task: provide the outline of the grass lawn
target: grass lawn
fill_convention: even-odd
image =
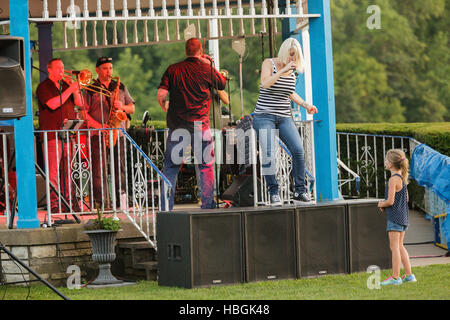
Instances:
[[[316,278],[305,278],[294,280],[284,280],[249,283],[229,286],[221,286],[205,288],[187,289],[168,287],[159,287],[155,281],[141,281],[135,285],[118,288],[92,289],[85,288],[77,289],[58,288],[63,294],[72,300],[317,300],[353,299],[360,300],[395,300],[399,299],[406,300],[450,300],[450,264],[442,264],[414,268],[413,271],[419,282],[405,284],[398,286],[381,287],[381,289],[368,289],[367,281],[371,274],[363,272],[345,275],[329,275]],[[28,300],[62,300],[55,293],[45,286],[38,284],[30,287],[6,286],[0,286],[0,299],[9,300],[25,300],[28,295]],[[389,276],[391,270],[381,270],[381,281]]]

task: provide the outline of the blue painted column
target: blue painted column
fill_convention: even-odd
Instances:
[[[332,48],[331,19],[330,12],[330,0],[310,0],[308,3],[308,13],[313,14],[320,14],[320,18],[311,18],[309,24],[311,59],[312,87],[313,103],[317,107],[319,112],[313,118],[320,121],[314,123],[315,154],[316,166],[316,178],[317,196],[319,201],[330,200],[335,200],[339,198],[337,166],[336,126],[335,113],[334,86]]]
[[[287,19],[282,19],[282,41],[290,37],[295,38],[303,47],[301,31],[295,32],[296,26],[297,25],[296,18],[291,18]],[[305,73],[299,73],[297,77],[296,88],[296,93],[305,100]],[[302,121],[306,119],[306,112],[304,108],[300,107],[302,117]],[[297,11],[297,6],[291,6],[291,11],[294,15]],[[286,5],[282,2],[278,3],[283,6]]]
[[[10,22],[10,32],[12,36],[24,37],[24,50],[26,90],[26,104],[27,116],[14,120],[14,128],[17,183],[18,205],[18,213],[17,228],[38,228],[40,225],[37,215],[36,184],[35,171],[35,157],[33,129],[32,94],[31,77],[30,54],[30,42],[28,16],[28,0],[9,0]]]

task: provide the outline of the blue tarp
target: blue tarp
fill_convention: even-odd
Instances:
[[[416,180],[419,185],[429,188],[441,199],[447,204],[450,204],[450,157],[441,154],[428,146],[424,144],[420,144],[415,149],[412,155],[411,160],[410,175],[412,179]],[[450,243],[450,205],[447,211],[447,217],[442,225],[444,235],[448,243]]]

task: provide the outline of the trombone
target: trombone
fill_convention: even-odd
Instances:
[[[73,77],[79,82],[80,87],[90,91],[104,95],[108,97],[111,97],[111,92],[105,88],[93,84],[92,73],[89,69],[84,69],[76,73],[70,70],[64,70],[64,74],[66,74],[66,78],[68,76]]]

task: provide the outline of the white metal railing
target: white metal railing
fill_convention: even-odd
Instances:
[[[424,208],[422,208],[426,213],[433,217],[445,216],[448,211],[449,213],[450,205],[445,203],[432,189],[433,188],[425,187],[424,200]]]
[[[170,1],[170,6],[166,0],[156,1],[151,0],[141,1],[130,1],[133,7],[129,8],[127,0],[120,1],[106,0],[97,0],[94,8],[92,1],[72,0],[68,3],[68,1],[55,0],[42,0],[42,18],[32,18],[31,22],[68,21],[100,20],[99,18],[107,20],[127,20],[127,18],[142,20],[150,19],[149,17],[159,20],[174,19],[206,19],[217,18],[221,19],[230,18],[283,18],[287,16],[304,18],[305,17],[318,17],[318,14],[304,14],[307,1],[297,0],[294,6],[290,1],[285,1],[285,5],[279,5],[279,1],[274,0],[272,9],[266,0],[252,0],[245,4],[240,0],[231,4],[229,0],[219,1],[215,0],[209,1],[202,0],[198,1],[186,0],[178,0]],[[292,7],[296,8],[297,13],[292,13]],[[108,15],[102,14],[106,11],[108,11]],[[121,15],[117,15],[116,12],[121,12]],[[198,15],[194,14],[198,9]],[[109,11],[104,8],[109,7]],[[66,5],[65,9],[62,4]],[[224,9],[222,13],[220,9]]]
[[[263,177],[263,162],[259,144],[257,141],[255,129],[244,129],[244,132],[231,134],[232,137],[238,137],[233,141],[227,142],[227,144],[236,144],[236,150],[244,155],[237,159],[245,159],[238,164],[250,165],[252,166],[254,206],[270,204],[270,198],[265,179]],[[276,142],[275,153],[271,159],[275,159],[275,176],[277,180],[279,188],[279,195],[283,204],[288,204],[292,203],[293,196],[292,167],[292,155],[283,142],[276,136]],[[313,121],[296,121],[295,123],[302,139],[305,157],[305,175],[307,184],[306,187],[311,196],[312,201],[316,201],[315,175],[313,135]],[[245,138],[249,138],[249,144],[245,144]],[[247,159],[245,157],[246,149],[249,149]]]
[[[284,204],[288,204],[292,203],[293,195],[293,184],[291,180],[292,168],[292,155],[284,143],[276,136],[276,142],[278,145],[275,155],[276,163],[276,177],[279,187],[279,193],[281,200]],[[257,187],[258,192],[257,205],[270,205],[270,199],[266,183],[264,179],[260,179],[259,184]],[[306,188],[309,194],[311,194],[311,200],[316,202],[315,193],[315,179],[311,172],[307,169],[308,165],[305,158],[305,166]],[[261,176],[262,176],[262,163],[260,150],[259,147],[257,153],[259,156],[259,164],[258,168]],[[304,135],[301,140],[305,141]],[[253,165],[257,167],[257,164]],[[254,184],[255,189],[256,184]]]
[[[10,176],[10,170],[13,165],[13,150],[10,148],[13,143],[13,132],[0,132],[0,218],[3,218],[5,224],[9,225],[11,217],[11,211],[14,204],[12,189],[11,185],[14,186],[16,181],[10,181],[10,177],[13,178],[15,177]]]
[[[216,141],[215,148],[218,147],[225,152],[216,152],[215,160],[219,169],[224,165],[238,165],[247,166],[248,172],[251,171],[253,180],[253,206],[269,205],[270,201],[266,183],[262,173],[262,164],[261,155],[254,130],[246,128],[239,129],[235,128],[227,128],[223,135],[221,131],[217,131],[213,136],[216,139],[221,139],[220,143]],[[276,170],[276,176],[279,186],[279,191],[280,197],[285,204],[292,203],[293,193],[293,184],[291,180],[292,166],[292,155],[282,141],[277,136],[276,141],[279,147],[275,148]],[[314,173],[314,164],[312,163],[314,148],[311,144],[312,140],[311,134],[313,122],[311,121],[296,122],[303,141],[305,153],[305,169],[307,185],[307,189],[311,196],[314,202],[316,199],[316,191]],[[167,130],[152,130],[152,136],[149,140],[150,145],[148,149],[150,152],[150,158],[161,167],[164,159],[165,141],[165,137],[167,137]]]
[[[345,197],[384,197],[387,178],[387,173],[384,168],[384,164],[386,152],[390,149],[402,149],[409,158],[415,147],[420,143],[416,140],[412,138],[403,136],[337,132],[337,151],[339,164],[338,169],[339,191]],[[356,177],[360,178],[359,182]]]
[[[341,169],[345,170],[349,175],[349,176],[342,178],[338,179],[338,184],[340,192],[345,184],[351,184],[354,180],[355,184],[356,192],[358,192],[360,188],[360,177],[354,171],[349,168],[338,158],[337,160],[338,168]],[[338,174],[341,175],[340,170],[338,170]]]
[[[320,17],[320,14],[307,14],[307,1],[299,0],[295,3],[287,0],[282,6],[279,1],[254,0],[244,3],[240,0],[231,4],[229,0],[221,1],[214,0],[210,1],[175,0],[167,1],[114,1],[106,0],[88,1],[79,1],[43,0],[42,5],[42,17],[31,17],[28,21],[37,23],[46,22],[62,23],[64,31],[64,40],[63,47],[59,50],[82,48],[97,48],[109,46],[118,46],[183,41],[179,30],[184,30],[193,23],[197,37],[211,39],[234,37],[236,32],[233,24],[237,19],[239,26],[237,27],[239,35],[256,36],[266,32],[266,18],[301,18],[306,21],[310,18]],[[218,33],[214,36],[210,36],[211,23],[217,23]],[[97,22],[102,22],[101,32],[102,36],[101,44],[97,32]],[[245,27],[243,22],[246,18],[250,20],[250,25]],[[259,23],[260,31],[256,33],[255,20]],[[228,28],[222,28],[222,21],[228,24]],[[132,38],[128,35],[129,29],[131,25]],[[278,32],[276,24],[274,24],[274,33]],[[88,36],[88,30],[92,30],[92,35]],[[121,30],[117,23],[123,24]],[[201,21],[209,21],[206,25]],[[153,28],[149,27],[149,23],[153,24]],[[163,25],[157,23],[162,21]]]
[[[164,197],[165,201],[164,207],[169,209],[168,197],[171,187],[175,188],[148,156],[122,128],[121,130],[123,134],[130,144],[131,159],[132,177],[133,193],[132,191],[133,201],[133,206],[132,210],[128,210],[127,216],[131,221],[151,244],[156,248],[156,246],[150,238],[149,207],[151,208],[151,223],[153,235],[156,236],[156,208],[161,208],[161,195],[163,192],[166,196]],[[155,197],[158,197],[158,207],[155,203]],[[151,198],[151,207],[149,204],[149,194]],[[134,153],[135,151],[136,161],[134,161]],[[148,190],[148,185],[150,181],[150,190]]]
[[[36,179],[38,198],[44,195],[44,199],[37,199],[40,212],[46,210],[46,223],[51,226],[64,216],[78,220],[82,215],[95,213],[97,208],[116,217],[128,218],[151,244],[155,246],[154,237],[156,233],[156,212],[161,206],[161,192],[168,192],[172,186],[168,180],[147,155],[123,129],[81,129],[72,131],[66,130],[59,130],[35,131],[37,139],[41,140],[37,145]],[[6,143],[8,133],[1,133],[0,140],[2,144],[1,178],[4,186],[12,185],[7,176],[12,167],[3,159],[8,159]],[[6,221],[8,224],[12,209],[7,200],[3,210],[7,217]],[[11,198],[8,188],[4,187],[2,191],[3,198]],[[118,136],[117,143],[113,142],[113,131],[117,132]]]

